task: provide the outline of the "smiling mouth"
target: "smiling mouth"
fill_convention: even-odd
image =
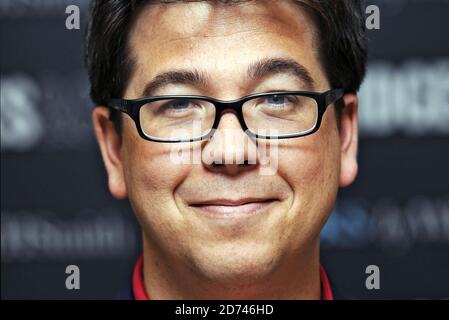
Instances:
[[[280,201],[277,199],[251,199],[231,200],[227,200],[223,199],[221,200],[217,200],[202,202],[203,203],[191,204],[190,206],[204,214],[216,218],[234,218],[253,215],[266,209],[274,203]]]

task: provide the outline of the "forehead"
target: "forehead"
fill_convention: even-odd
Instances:
[[[272,56],[292,58],[308,68],[314,78],[319,78],[322,73],[318,61],[314,38],[315,28],[304,9],[294,1],[261,1],[257,0],[234,4],[217,4],[209,1],[191,2],[180,2],[160,4],[154,3],[147,5],[137,18],[131,30],[130,41],[131,54],[135,62],[134,79],[149,80],[161,71],[176,68],[190,68],[213,73],[216,82],[223,84],[226,80],[238,78],[254,60]]]

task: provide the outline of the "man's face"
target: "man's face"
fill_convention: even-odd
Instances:
[[[310,253],[317,248],[319,234],[334,205],[339,184],[349,184],[355,176],[356,168],[343,183],[340,175],[348,176],[347,168],[356,166],[354,152],[348,160],[341,150],[342,143],[333,106],[325,114],[319,131],[306,137],[278,141],[278,170],[272,175],[261,175],[262,164],[258,163],[248,165],[174,164],[170,156],[173,144],[146,141],[139,136],[134,123],[128,116],[124,116],[123,133],[119,155],[114,164],[107,165],[111,191],[118,197],[128,196],[137,217],[143,228],[146,245],[176,266],[184,266],[213,280],[227,280],[239,277],[256,278],[267,275],[285,262]],[[330,87],[318,57],[314,25],[303,9],[289,1],[258,1],[235,5],[213,5],[207,2],[181,3],[167,5],[151,4],[142,11],[131,29],[130,40],[131,53],[135,61],[135,67],[125,94],[126,99],[142,98],[145,86],[159,74],[169,71],[198,71],[208,77],[202,84],[169,83],[152,92],[153,96],[185,94],[204,95],[224,100],[233,100],[252,93],[289,90],[328,91]],[[258,77],[249,77],[247,70],[258,62],[269,59],[283,59],[297,62],[307,70],[315,83],[311,86],[289,69],[269,72]],[[219,132],[241,130],[236,114],[231,110],[223,114],[218,128]],[[194,143],[203,152],[224,146],[212,141]],[[243,152],[229,138],[224,145],[225,152],[235,153]]]

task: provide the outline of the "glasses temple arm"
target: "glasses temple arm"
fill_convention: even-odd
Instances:
[[[344,96],[344,90],[342,89],[335,89],[328,91],[325,95],[325,105],[327,106],[333,103],[334,103],[340,99]]]
[[[107,106],[111,108],[125,113],[129,113],[129,109],[130,105],[128,101],[123,99],[110,99],[107,104]]]

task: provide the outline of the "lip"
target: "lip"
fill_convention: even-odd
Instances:
[[[278,199],[259,199],[248,198],[244,199],[235,200],[225,199],[218,199],[214,200],[206,201],[189,205],[196,210],[210,217],[217,218],[225,218],[223,219],[235,218],[251,216],[260,212],[272,205],[273,203],[278,201]]]

